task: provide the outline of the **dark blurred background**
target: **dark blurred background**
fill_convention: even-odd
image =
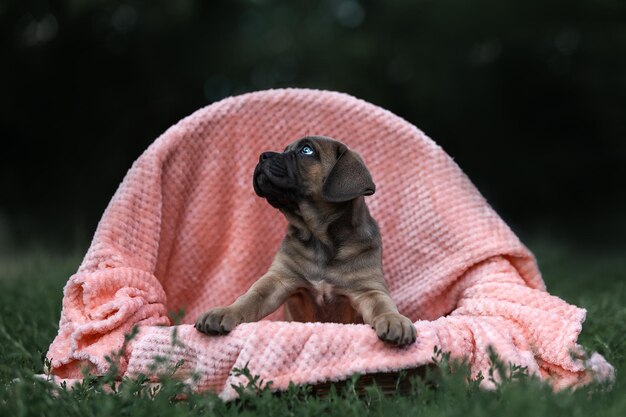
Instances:
[[[192,0],[110,1],[100,0],[0,0],[0,250],[33,245],[68,247],[87,244],[108,201],[131,164],[156,137],[175,122],[199,108],[227,96],[255,90],[287,86],[329,89],[346,92],[388,109],[420,127],[454,158],[496,209],[521,236],[563,236],[582,245],[603,246],[626,242],[626,188],[626,2],[622,0],[524,0],[394,0],[386,1],[344,0],[299,1],[287,0],[212,1]]]

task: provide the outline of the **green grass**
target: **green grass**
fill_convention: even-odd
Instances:
[[[19,255],[0,257],[0,416],[44,415],[49,416],[110,416],[259,415],[263,416],[320,415],[354,416],[373,415],[483,416],[488,415],[531,416],[626,416],[626,387],[619,373],[626,366],[626,260],[619,251],[592,253],[542,239],[530,244],[538,259],[550,292],[587,309],[589,314],[579,341],[587,347],[603,354],[618,369],[618,377],[612,388],[595,385],[572,392],[553,393],[547,386],[531,378],[523,377],[505,381],[494,391],[478,390],[475,383],[466,384],[466,373],[462,367],[454,373],[431,370],[424,378],[412,379],[410,392],[384,396],[373,386],[364,397],[357,396],[352,380],[339,392],[333,391],[323,399],[311,394],[310,387],[292,387],[288,392],[277,395],[266,389],[242,391],[244,399],[225,404],[212,394],[192,394],[173,380],[166,381],[160,391],[155,392],[142,380],[126,381],[114,393],[107,389],[110,379],[89,379],[77,389],[55,390],[32,376],[43,372],[43,359],[48,346],[57,331],[63,285],[80,261],[80,255],[53,255],[49,251],[35,250]],[[446,370],[448,365],[443,359],[442,366]],[[180,393],[186,393],[186,399],[181,399]]]

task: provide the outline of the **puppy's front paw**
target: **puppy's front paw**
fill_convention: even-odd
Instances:
[[[227,307],[220,308],[215,308],[208,311],[199,316],[194,326],[199,331],[208,334],[224,334],[228,333],[237,325],[244,321],[243,316],[235,309]]]
[[[414,343],[416,339],[416,330],[412,322],[404,316],[398,313],[385,313],[374,318],[372,326],[381,340],[401,346]]]

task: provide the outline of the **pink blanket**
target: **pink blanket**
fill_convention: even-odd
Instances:
[[[65,287],[59,331],[47,354],[57,378],[80,378],[80,366],[89,365],[93,373],[105,373],[109,366],[104,356],[121,348],[126,334],[138,323],[141,332],[131,341],[120,362],[122,375],[148,373],[156,355],[167,357],[171,364],[185,359],[177,374],[200,390],[214,390],[228,400],[236,395],[230,384],[241,382],[230,370],[245,366],[281,390],[290,382],[309,383],[342,379],[352,374],[398,370],[430,363],[434,346],[470,362],[473,374],[489,369],[488,349],[491,345],[503,360],[527,367],[530,373],[550,380],[556,388],[578,385],[596,378],[610,378],[614,370],[598,353],[586,358],[576,343],[586,311],[548,294],[531,253],[498,216],[451,158],[416,127],[383,109],[344,94],[314,90],[288,89],[259,92],[226,99],[200,110],[173,126],[154,142],[133,165],[105,211],[84,261]],[[194,329],[192,323],[208,307],[229,304],[266,271],[286,229],[284,217],[255,194],[251,182],[253,169],[262,150],[282,150],[287,143],[309,134],[330,136],[344,142],[363,156],[377,185],[377,193],[366,200],[382,231],[385,278],[401,313],[414,320],[418,334],[416,344],[401,349],[381,342],[369,326],[282,322],[280,310],[261,322],[240,325],[228,336],[205,336]],[[181,325],[173,327],[167,312],[185,309]],[[177,343],[171,343],[175,328]]]

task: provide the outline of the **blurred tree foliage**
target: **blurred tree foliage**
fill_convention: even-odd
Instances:
[[[272,87],[298,86],[344,91],[391,110],[424,130],[452,155],[500,213],[520,230],[542,224],[576,227],[621,214],[626,207],[626,8],[624,0],[472,0],[332,0],[310,1],[276,0],[150,0],[0,0],[0,138],[0,233],[22,242],[33,235],[63,237],[89,236],[113,192],[134,159],[166,128],[191,112],[225,96]]]

